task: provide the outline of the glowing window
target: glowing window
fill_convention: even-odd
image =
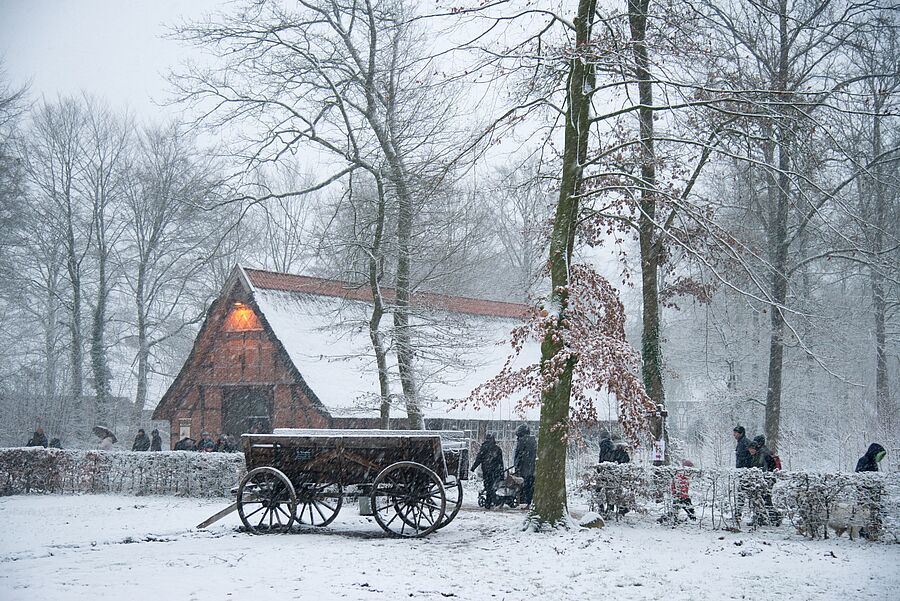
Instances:
[[[251,308],[243,303],[234,303],[232,310],[228,315],[225,322],[225,330],[234,332],[260,330],[262,329],[261,323]]]

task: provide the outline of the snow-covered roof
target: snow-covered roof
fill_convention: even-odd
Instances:
[[[266,288],[266,280],[257,276],[255,270],[246,270],[253,284],[253,300],[296,368],[321,403],[336,417],[377,417],[379,384],[376,365],[368,330],[371,305],[367,301],[324,293],[320,289],[308,292]],[[456,407],[454,402],[466,398],[474,388],[499,373],[512,348],[508,343],[511,330],[522,321],[513,317],[456,312],[445,308],[420,307],[412,318],[417,351],[416,374],[423,414],[430,418],[497,420],[538,419],[538,410],[530,410],[523,416],[514,410],[515,399],[505,399],[493,408]],[[389,353],[389,366],[392,394],[400,394],[400,385],[394,353]],[[536,362],[539,357],[539,344],[533,343],[526,346],[519,361]],[[499,302],[503,309],[522,314],[523,306]],[[405,413],[401,402],[392,407],[392,414]],[[390,316],[386,316],[381,327],[391,325]]]

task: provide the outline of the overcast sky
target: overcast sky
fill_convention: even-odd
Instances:
[[[166,100],[165,72],[189,54],[179,42],[162,38],[166,31],[165,25],[177,22],[184,17],[195,18],[227,3],[223,0],[0,0],[0,50],[8,76],[16,83],[30,82],[32,97],[76,94],[83,90],[108,100],[114,108],[128,107],[141,118],[171,115],[175,109],[155,106],[153,102]]]

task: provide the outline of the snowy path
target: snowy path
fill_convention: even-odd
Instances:
[[[781,533],[756,534],[715,532],[634,525],[614,525],[605,529],[544,535],[527,534],[517,530],[523,513],[514,511],[487,512],[465,506],[452,526],[424,540],[385,539],[378,527],[346,506],[331,529],[285,536],[252,536],[235,531],[239,521],[234,514],[203,532],[191,528],[229,501],[152,497],[94,496],[22,496],[0,498],[0,601],[44,599],[73,600],[106,598],[163,601],[223,599],[396,600],[401,598],[483,600],[588,599],[611,595],[616,599],[680,600],[685,599],[900,599],[900,546],[834,540],[813,542]]]

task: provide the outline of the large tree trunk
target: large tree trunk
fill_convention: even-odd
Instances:
[[[659,264],[663,240],[657,236],[656,215],[657,205],[653,111],[653,91],[646,37],[650,0],[628,0],[629,19],[640,107],[638,112],[640,128],[641,181],[639,227],[639,235],[641,259],[642,303],[642,376],[646,391],[655,404],[664,406],[665,398],[662,374],[662,359],[660,339],[659,278]],[[654,438],[667,440],[662,416],[651,421],[651,430]],[[668,458],[668,444],[665,451]]]
[[[105,332],[107,324],[107,306],[108,292],[107,262],[108,258],[105,249],[101,248],[99,257],[98,290],[96,305],[94,309],[91,336],[91,362],[94,380],[95,397],[94,402],[94,417],[97,422],[107,423],[109,402],[111,394],[110,385],[110,374],[105,343]]]
[[[574,21],[576,30],[575,57],[570,61],[567,91],[567,104],[561,186],[550,241],[549,264],[551,275],[551,307],[558,311],[557,326],[564,316],[568,302],[569,270],[574,244],[579,205],[579,194],[590,129],[590,92],[594,85],[593,67],[579,54],[585,51],[590,40],[595,11],[596,0],[579,0],[578,13]],[[540,429],[532,519],[539,524],[560,525],[564,523],[567,513],[566,482],[565,473],[569,426],[569,410],[574,359],[570,359],[554,385],[543,391],[541,401]],[[563,350],[562,343],[554,334],[552,326],[541,344],[542,368]]]
[[[83,352],[81,280],[80,266],[75,254],[74,235],[70,224],[69,231],[69,255],[67,259],[67,268],[72,288],[71,292],[70,323],[71,346],[70,350],[71,392],[76,406],[80,406],[83,395]]]
[[[887,306],[884,275],[877,263],[871,270],[872,291],[875,337],[875,375],[876,423],[881,425],[885,433],[893,432],[893,421],[895,417],[891,400],[887,360],[886,317]],[[884,99],[877,89],[874,94],[874,99],[872,142],[873,160],[877,161],[874,167],[873,190],[874,203],[872,252],[880,259],[884,244],[884,230],[886,226],[886,203],[883,179],[884,175],[883,165],[879,159],[883,151],[881,124]]]
[[[413,216],[412,211],[412,200],[403,175],[399,175],[395,180],[398,196],[398,223],[397,227],[398,257],[396,280],[396,306],[393,314],[399,373],[402,390],[406,404],[409,429],[424,430],[424,419],[418,400],[418,393],[414,373],[414,352],[409,320],[410,302],[410,252]]]
[[[148,335],[147,312],[145,293],[147,273],[146,266],[146,259],[142,256],[138,268],[137,281],[135,293],[135,305],[137,320],[138,351],[137,360],[138,365],[135,402],[132,413],[132,423],[134,428],[140,428],[142,424],[143,411],[147,398],[149,367],[149,356],[150,352]]]
[[[767,151],[766,162],[770,167],[768,173],[768,195],[770,210],[767,237],[771,275],[771,285],[770,350],[765,414],[765,433],[769,448],[774,452],[778,451],[781,414],[785,322],[783,310],[787,300],[788,270],[788,255],[790,244],[788,237],[788,224],[790,204],[790,123],[785,123],[786,115],[772,129],[775,138]],[[785,0],[779,0],[779,58],[774,91],[780,95],[778,99],[787,103],[787,83],[789,74],[788,53],[789,46],[787,5]],[[778,164],[777,171],[771,167],[774,163],[776,151]]]

